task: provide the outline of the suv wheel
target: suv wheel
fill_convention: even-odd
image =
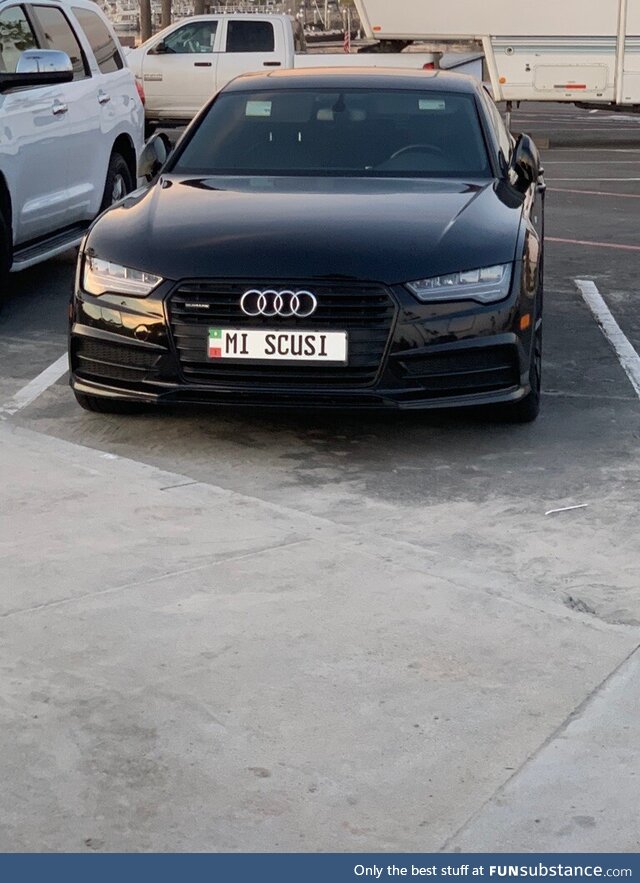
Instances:
[[[130,192],[134,189],[133,184],[132,176],[128,166],[124,158],[119,153],[112,153],[108,168],[103,198],[100,211],[103,211],[126,196]]]
[[[85,410],[96,413],[109,414],[133,414],[138,413],[143,410],[144,406],[134,402],[130,402],[114,399],[93,396],[74,391],[74,393],[77,403]]]

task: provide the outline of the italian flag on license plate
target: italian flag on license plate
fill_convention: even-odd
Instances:
[[[209,358],[222,358],[222,330],[217,328],[209,328],[208,349],[208,354]]]

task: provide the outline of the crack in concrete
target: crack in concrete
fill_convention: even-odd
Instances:
[[[456,831],[447,838],[437,852],[450,852],[452,844],[471,824],[477,820],[488,806],[506,790],[509,785],[523,770],[527,765],[535,760],[545,748],[562,735],[573,721],[580,717],[595,698],[610,682],[634,655],[640,651],[640,645],[637,645],[610,671],[600,683],[596,685],[556,728],[552,731],[542,743],[528,755],[516,770],[496,788],[477,810],[472,813]]]
[[[129,589],[134,589],[170,578],[185,575],[206,569],[217,563],[224,563],[246,559],[268,552],[312,542],[312,538],[308,537],[300,540],[290,541],[262,547],[238,554],[224,555],[214,555],[205,563],[188,568],[168,572],[147,578],[93,592],[86,592],[80,595],[65,597],[37,605],[33,605],[23,608],[16,608],[0,613],[0,619],[6,619],[17,615],[36,612],[46,609],[82,601],[88,598],[95,598]]]
[[[202,483],[197,480],[189,481],[177,484],[170,485],[165,487],[162,487],[158,490],[163,491],[179,488],[186,487]]]

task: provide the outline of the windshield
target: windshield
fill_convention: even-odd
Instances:
[[[289,90],[224,93],[216,100],[177,160],[172,172],[193,174],[353,176],[393,177],[491,177],[490,164],[473,95],[411,90],[377,91],[349,89],[329,91],[293,89]]]

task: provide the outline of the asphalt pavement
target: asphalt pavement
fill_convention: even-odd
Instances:
[[[619,772],[638,769],[637,675],[640,620],[638,521],[640,406],[632,356],[640,351],[637,275],[639,257],[640,117],[556,107],[524,106],[513,114],[513,130],[530,132],[541,141],[547,184],[543,409],[535,425],[507,426],[465,413],[410,415],[297,414],[188,409],[121,417],[86,414],[76,406],[62,368],[41,376],[65,354],[67,305],[74,272],[73,252],[14,277],[0,319],[0,405],[3,585],[0,594],[0,808],[1,850],[436,851],[442,849],[636,851],[640,845],[634,811],[638,783]]]

